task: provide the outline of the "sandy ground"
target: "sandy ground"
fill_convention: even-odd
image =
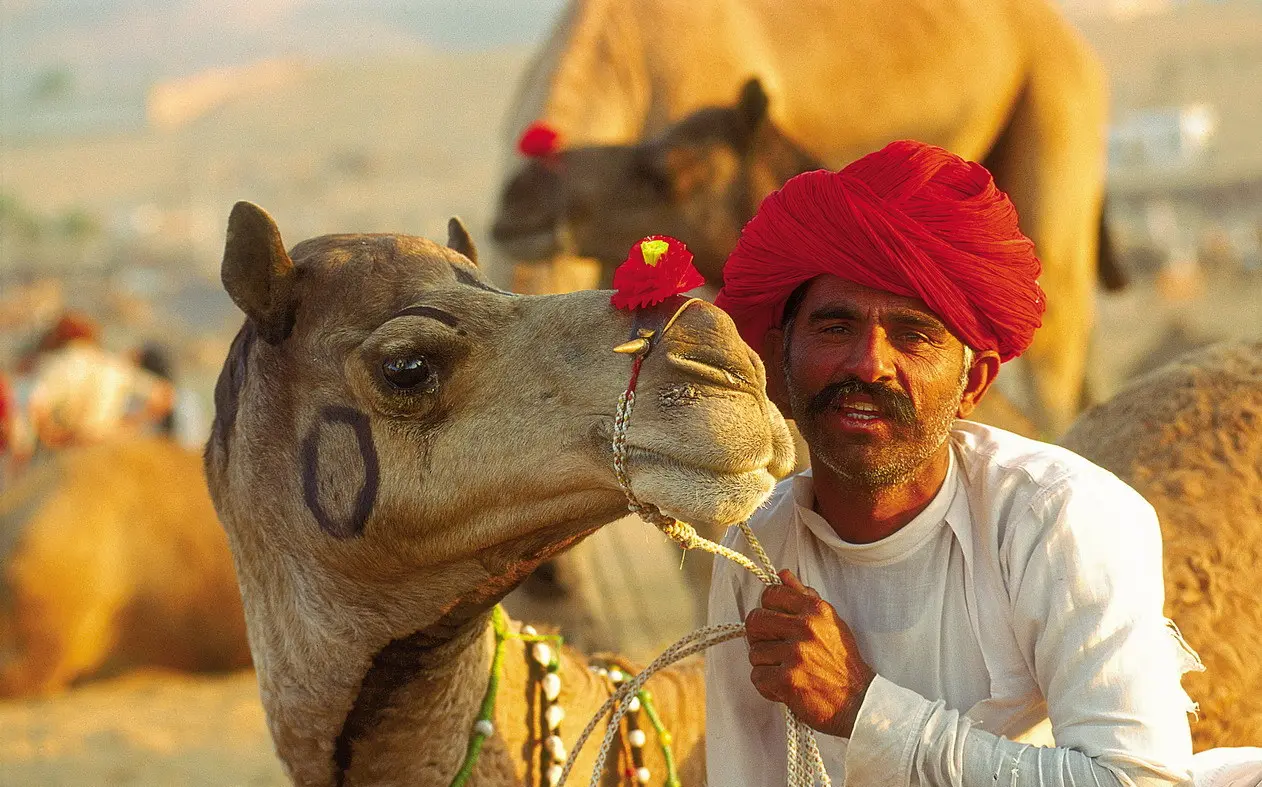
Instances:
[[[168,787],[267,787],[289,783],[272,751],[252,670],[226,676],[204,677],[154,673],[133,675],[91,684],[57,697],[0,703],[0,787],[86,787],[90,785],[150,785]]]

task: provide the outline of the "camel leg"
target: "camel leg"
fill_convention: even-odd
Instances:
[[[1034,9],[1040,16],[1024,27],[1033,36],[1030,73],[1008,125],[987,160],[999,187],[1009,194],[1017,208],[1022,229],[1034,242],[1043,267],[1040,282],[1049,299],[1042,326],[1025,354],[1026,394],[1033,404],[1031,412],[1043,437],[1052,439],[1069,426],[1080,407],[1086,371],[1088,343],[1093,320],[1100,215],[1103,201],[1107,112],[1104,75],[1092,56],[1051,9]]]

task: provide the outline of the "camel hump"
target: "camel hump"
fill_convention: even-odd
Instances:
[[[240,309],[258,326],[259,334],[270,343],[276,344],[286,338],[293,325],[296,302],[294,266],[285,248],[277,225],[267,212],[252,203],[241,201],[234,205],[229,218],[221,278],[227,292]]]

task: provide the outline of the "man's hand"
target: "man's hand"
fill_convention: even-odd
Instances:
[[[771,701],[784,703],[799,719],[820,732],[841,737],[850,736],[866,691],[876,674],[862,659],[852,632],[832,607],[812,589],[805,586],[787,569],[778,573],[784,584],[765,588],[761,598],[762,606],[749,612],[745,620],[753,685],[762,696]]]

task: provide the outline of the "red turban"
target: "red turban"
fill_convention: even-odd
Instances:
[[[966,344],[976,349],[996,349],[1004,362],[1024,352],[1040,323],[1046,300],[1036,280],[1041,270],[1032,241],[1020,232],[1015,209],[985,168],[938,147],[913,141],[898,141],[835,172],[821,170],[800,174],[764,199],[756,215],[746,225],[724,268],[724,285],[715,302],[733,317],[742,336],[760,355],[767,330],[780,324],[785,301],[801,283],[829,273],[864,286],[920,299]]]

